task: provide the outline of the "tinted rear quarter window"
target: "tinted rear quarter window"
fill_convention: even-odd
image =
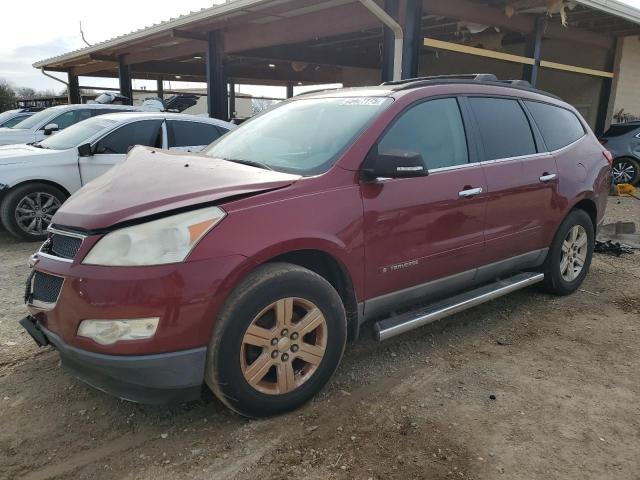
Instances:
[[[501,98],[479,97],[471,97],[469,101],[477,122],[485,153],[485,160],[492,160],[522,156],[536,153],[536,148],[530,124],[523,109],[517,100]]]
[[[543,137],[547,147],[551,151],[560,149],[574,142],[586,134],[582,124],[574,113],[564,108],[539,102],[529,101],[524,101],[534,119]]]
[[[221,136],[219,129],[215,125],[197,122],[173,121],[169,121],[169,147],[183,147],[208,145]]]

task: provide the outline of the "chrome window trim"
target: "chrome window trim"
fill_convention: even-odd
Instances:
[[[471,162],[469,163],[468,163],[456,165],[446,167],[442,167],[433,169],[429,169],[427,168],[429,174],[450,171],[455,170],[464,169],[475,166],[480,166],[482,162]]]
[[[587,137],[587,133],[585,132],[581,137],[569,144],[565,146],[555,150],[548,152],[551,154],[556,154],[561,152],[573,146],[582,140],[586,137]]]

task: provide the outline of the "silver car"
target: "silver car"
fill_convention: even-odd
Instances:
[[[615,124],[610,127],[600,139],[601,143],[612,153],[614,159],[612,167],[613,182],[616,184],[626,183],[634,185],[640,181],[640,121],[628,122],[630,123]]]

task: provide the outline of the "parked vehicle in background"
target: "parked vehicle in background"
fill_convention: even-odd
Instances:
[[[0,219],[5,228],[16,237],[28,240],[43,240],[52,217],[68,196],[87,183],[101,175],[114,165],[123,161],[131,146],[141,145],[184,152],[198,152],[232,128],[231,124],[219,120],[187,115],[164,113],[106,113],[71,126],[59,134],[29,145],[0,146]],[[137,180],[144,182],[144,175]]]
[[[29,117],[9,128],[0,128],[0,145],[23,144],[41,141],[47,137],[86,119],[108,113],[145,111],[145,108],[122,105],[79,104],[50,107]]]
[[[31,116],[35,113],[42,110],[42,108],[32,107],[27,108],[22,108],[4,111],[5,112],[0,113],[0,128],[10,128],[25,119]]]
[[[601,138],[601,142],[613,156],[612,175],[614,183],[618,184],[625,183],[635,185],[640,182],[640,121],[628,122],[630,123],[616,124],[612,125]]]
[[[251,417],[271,416],[296,408],[319,392],[337,369],[348,337],[356,338],[363,322],[373,320],[376,337],[383,340],[537,282],[554,295],[567,295],[579,289],[590,267],[596,227],[605,211],[610,180],[610,158],[577,111],[559,98],[485,75],[457,79],[416,79],[368,88],[327,91],[294,97],[243,124],[204,150],[202,156],[183,156],[137,146],[123,163],[76,193],[53,217],[51,236],[33,257],[26,298],[30,314],[20,322],[40,345],[51,344],[59,351],[63,366],[83,381],[123,399],[151,404],[199,398],[203,382],[231,409]]]

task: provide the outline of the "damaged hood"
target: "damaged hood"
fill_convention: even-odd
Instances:
[[[69,198],[53,217],[53,224],[86,230],[99,230],[118,224],[173,210],[209,203],[219,202],[232,197],[260,193],[289,186],[298,180],[300,176],[266,170],[202,156],[156,150],[144,147],[135,147],[124,162],[88,184]]]

